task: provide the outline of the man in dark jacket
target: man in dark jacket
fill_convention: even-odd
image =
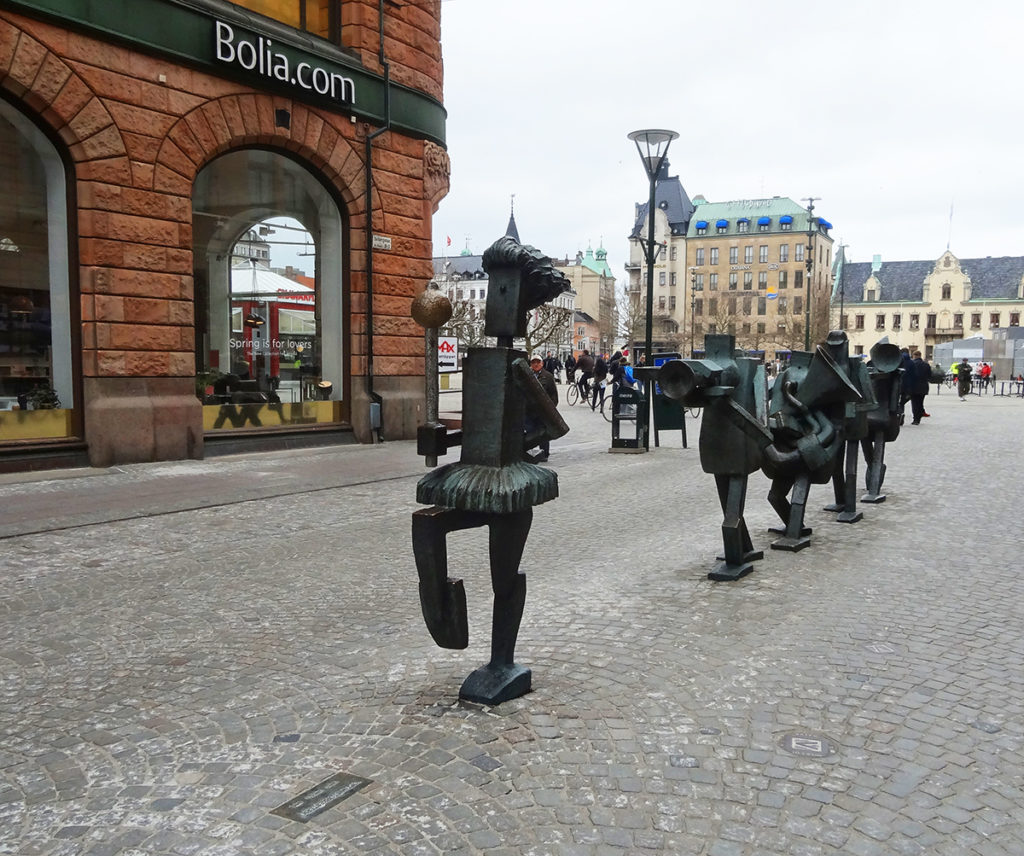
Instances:
[[[928,392],[928,387],[931,376],[931,366],[923,359],[920,351],[915,351],[910,370],[911,381],[910,386],[910,397],[912,412],[912,425],[919,425],[922,417],[929,416],[924,407],[924,399]]]
[[[580,376],[577,382],[580,392],[581,397],[585,402],[589,396],[588,385],[589,381],[592,375],[595,363],[593,356],[590,355],[588,350],[584,350],[581,355],[577,358],[576,367],[580,372]]]
[[[558,405],[558,394],[553,375],[543,367],[544,360],[538,355],[533,355],[530,362],[530,366],[541,386],[548,395],[554,405]],[[525,418],[524,433],[529,434],[543,427],[544,422],[531,404],[527,399]],[[546,437],[539,442],[540,453],[531,460],[535,462],[547,461],[550,453],[550,440]],[[529,448],[523,451],[529,452]]]
[[[599,354],[595,360],[593,372],[593,395],[591,404],[592,410],[596,410],[598,406],[598,399],[603,404],[605,396],[605,391],[604,384],[607,378],[608,372],[608,365],[603,354]]]

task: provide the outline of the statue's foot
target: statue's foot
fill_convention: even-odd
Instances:
[[[763,551],[757,550],[751,550],[743,555],[741,562],[742,564],[760,560],[764,558],[764,554]],[[726,557],[724,554],[720,554],[715,557],[718,562],[726,562]]]
[[[838,503],[831,503],[823,507],[823,511],[834,512],[841,512],[845,508],[844,504]]]
[[[477,669],[466,678],[459,692],[460,698],[469,701],[491,705],[495,705],[521,696],[531,691],[531,672],[528,668],[515,664],[496,666],[489,664]]]
[[[793,552],[797,552],[810,545],[810,539],[806,534],[796,538],[786,537],[781,538],[775,541],[770,544],[771,549],[782,550]]]
[[[842,511],[837,517],[837,522],[846,523],[855,523],[862,519],[863,515],[861,511]]]
[[[884,494],[868,492],[861,496],[860,501],[868,503],[883,503],[886,499],[886,495]]]
[[[749,561],[745,561],[739,564],[729,564],[728,562],[722,561],[713,568],[708,574],[708,579],[715,581],[734,581],[751,573],[754,569],[754,565]],[[762,553],[756,553],[758,558],[764,557]]]
[[[775,534],[785,535],[787,531],[787,527],[769,527],[768,531]],[[812,528],[805,526],[801,528],[801,537],[803,538],[812,534]]]

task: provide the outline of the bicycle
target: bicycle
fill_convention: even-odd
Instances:
[[[567,403],[571,406],[575,406],[581,399],[585,403],[589,403],[592,397],[593,385],[592,379],[588,379],[586,383],[586,396],[584,398],[580,391],[578,381],[575,381],[568,386],[565,396]]]

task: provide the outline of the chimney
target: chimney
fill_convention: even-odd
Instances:
[[[874,254],[872,262],[872,274],[876,274],[880,269],[882,265],[882,260],[880,254]]]

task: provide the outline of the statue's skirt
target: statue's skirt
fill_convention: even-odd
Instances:
[[[443,506],[468,511],[495,513],[515,513],[549,501],[558,497],[557,475],[554,471],[526,462],[519,462],[499,467],[468,463],[456,462],[441,467],[424,476],[417,485],[416,501],[425,504]]]

